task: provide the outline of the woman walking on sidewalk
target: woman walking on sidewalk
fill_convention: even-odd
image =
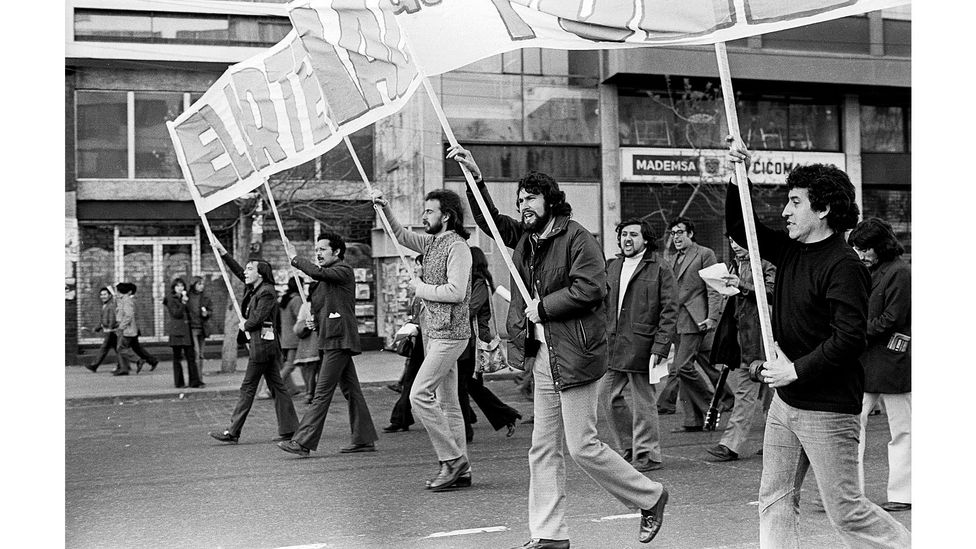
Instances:
[[[181,356],[186,357],[189,384],[190,388],[199,388],[204,386],[199,377],[189,321],[190,312],[187,305],[189,297],[184,280],[176,277],[171,284],[171,293],[163,299],[163,303],[167,311],[166,326],[166,331],[169,337],[169,343],[173,353],[173,363],[174,385],[177,389],[185,386]]]
[[[216,240],[210,243],[237,278],[245,283],[245,293],[242,300],[241,309],[245,319],[241,321],[238,343],[246,343],[249,350],[249,359],[241,387],[239,399],[232,415],[230,427],[222,432],[211,431],[210,436],[222,442],[237,443],[242,429],[253,402],[259,380],[263,376],[273,394],[279,435],[275,440],[289,440],[298,426],[298,418],[291,398],[286,391],[279,372],[281,361],[280,336],[278,332],[278,307],[271,265],[262,260],[249,260],[243,268],[228,254],[226,249]]]

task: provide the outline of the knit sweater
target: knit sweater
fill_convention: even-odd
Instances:
[[[870,288],[870,276],[851,247],[844,242],[843,235],[835,233],[822,241],[806,244],[791,240],[786,233],[762,225],[757,218],[756,225],[760,255],[775,265],[777,270],[772,311],[773,335],[786,357],[794,363],[798,380],[777,389],[777,393],[786,404],[801,409],[859,415],[863,396],[864,374],[859,358],[866,345],[867,305]],[[736,186],[729,184],[726,202],[727,230],[734,240],[742,246],[746,245],[745,230]]]
[[[472,333],[469,317],[469,305],[471,294],[471,252],[463,238],[454,231],[448,231],[439,235],[422,235],[403,229],[387,206],[386,213],[395,237],[405,247],[424,254],[422,283],[416,289],[416,297],[423,299],[425,306],[421,313],[420,326],[425,339],[469,339]]]

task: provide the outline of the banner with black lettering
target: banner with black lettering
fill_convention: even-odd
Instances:
[[[320,17],[309,10],[295,9],[290,13],[294,28],[282,41],[260,55],[230,67],[200,99],[170,125],[170,131],[184,175],[199,211],[207,212],[257,188],[271,175],[304,163],[324,154],[348,135],[399,110],[420,84],[420,75],[403,50],[403,41],[393,16],[393,6],[386,0],[356,1]]]
[[[712,44],[734,40],[900,5],[909,4],[907,0],[550,0],[388,0],[395,5],[396,19],[409,39],[410,49],[426,76],[444,73],[489,56],[520,48],[537,47],[569,50]],[[327,0],[313,0],[306,2],[313,6],[341,3]]]

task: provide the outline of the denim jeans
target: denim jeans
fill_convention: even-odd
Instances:
[[[886,512],[865,497],[858,483],[858,441],[860,426],[859,415],[805,410],[789,406],[776,394],[768,413],[764,442],[763,466],[760,489],[760,546],[769,549],[799,548],[799,507],[800,489],[807,471],[812,467],[828,519],[848,547],[908,548],[911,544],[910,532]]]

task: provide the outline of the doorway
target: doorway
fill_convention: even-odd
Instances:
[[[164,329],[166,314],[163,299],[169,293],[172,280],[180,276],[188,285],[193,273],[200,273],[199,239],[195,237],[118,237],[115,258],[115,268],[116,280],[132,282],[138,287],[135,298],[137,320],[142,340],[149,342],[162,342],[168,340]]]

